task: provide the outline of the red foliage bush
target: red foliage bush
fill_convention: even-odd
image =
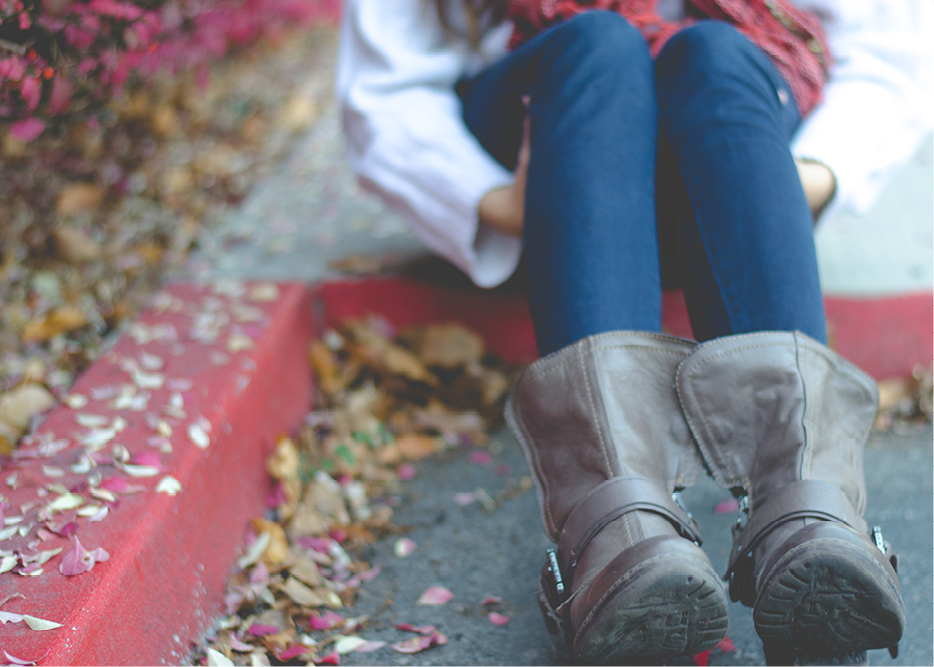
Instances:
[[[164,68],[174,73],[192,70],[205,77],[207,63],[222,57],[233,47],[245,45],[261,37],[274,38],[286,29],[336,15],[340,0],[0,0],[0,118],[19,121],[12,126],[13,135],[26,142],[42,132],[50,118],[92,109],[119,92],[132,77],[145,82]]]

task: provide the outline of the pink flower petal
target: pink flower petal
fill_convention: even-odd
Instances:
[[[452,599],[455,595],[449,590],[440,586],[432,586],[425,590],[417,601],[417,604],[424,605],[443,605]]]
[[[73,546],[62,556],[62,561],[59,568],[61,573],[67,576],[72,576],[82,574],[91,570],[97,562],[105,561],[109,559],[109,554],[104,550],[100,548],[89,551],[83,547],[76,536],[73,536]]]
[[[480,465],[488,465],[492,463],[492,457],[488,452],[484,451],[475,451],[470,453],[469,458],[472,463]]]
[[[395,624],[395,628],[402,631],[414,632],[420,634],[429,635],[437,630],[434,625],[421,626],[415,626],[410,623]]]
[[[738,501],[734,498],[730,498],[720,502],[716,505],[714,510],[715,514],[721,514],[739,512],[739,506]]]
[[[343,625],[344,621],[344,618],[338,614],[332,611],[328,611],[319,616],[312,615],[309,620],[309,626],[311,630],[328,630]]]
[[[29,142],[41,135],[47,125],[41,120],[34,118],[28,118],[15,123],[10,128],[10,135],[23,142]]]
[[[397,478],[401,481],[405,481],[413,479],[416,475],[416,467],[412,464],[400,464],[397,469]]]
[[[33,660],[26,660],[12,655],[4,649],[4,655],[10,664],[25,666],[34,665],[38,662],[45,658],[48,653],[48,650],[45,655],[40,658]]]
[[[510,621],[510,617],[500,614],[496,612],[491,612],[488,616],[488,618],[492,624],[500,626],[506,624]]]
[[[123,479],[119,477],[111,477],[99,483],[99,488],[118,493],[125,491],[125,489],[131,485]]]
[[[144,452],[133,456],[130,460],[131,464],[158,468],[162,472],[164,468],[157,452]]]
[[[236,635],[230,635],[230,646],[232,650],[240,652],[251,652],[254,648],[254,647],[241,641]]]
[[[308,652],[312,649],[301,644],[297,644],[287,649],[277,656],[280,661],[284,662]]]
[[[335,650],[330,653],[316,660],[314,664],[319,665],[339,665],[340,661],[340,657],[338,652]]]
[[[17,623],[23,621],[23,615],[13,613],[0,611],[0,624],[13,623]]]
[[[354,652],[362,653],[366,653],[374,651],[386,646],[387,642],[383,641],[367,641],[358,647]]]
[[[249,579],[250,583],[268,583],[270,574],[269,574],[268,570],[261,560],[254,568],[250,575]]]
[[[279,627],[254,623],[249,627],[248,632],[254,636],[261,637],[271,634],[275,634],[281,631]]]
[[[454,496],[455,503],[461,506],[469,505],[477,501],[475,494],[472,492],[464,492],[462,493],[455,493]]]
[[[393,650],[400,653],[409,654],[421,652],[431,646],[431,636],[418,636],[413,638],[389,645]]]
[[[497,597],[489,595],[485,596],[480,602],[481,605],[492,604],[497,604],[502,602],[502,598]]]

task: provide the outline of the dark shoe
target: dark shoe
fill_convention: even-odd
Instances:
[[[871,533],[862,517],[867,499],[861,459],[879,399],[875,381],[821,344],[800,333],[768,332],[720,338],[697,346],[678,368],[677,385],[684,413],[709,468],[718,482],[739,498],[743,514],[734,531],[733,548],[727,574],[732,598],[752,607],[756,629],[773,661],[806,660],[810,656],[852,656],[869,649],[898,646],[906,620],[893,558],[876,527]]]
[[[507,420],[524,448],[538,490],[545,529],[550,539],[558,544],[542,571],[540,602],[549,630],[564,633],[573,659],[589,663],[648,663],[696,653],[715,646],[726,633],[728,618],[725,590],[702,549],[694,520],[673,500],[673,493],[693,483],[702,465],[681,412],[673,386],[676,366],[694,346],[692,342],[656,334],[618,332],[590,337],[534,363],[522,375],[511,392],[506,409]]]

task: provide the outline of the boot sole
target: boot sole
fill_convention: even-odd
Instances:
[[[827,654],[858,651],[895,646],[903,634],[906,615],[894,571],[879,550],[845,527],[831,524],[815,524],[800,531],[790,541],[799,542],[789,549],[780,548],[783,554],[764,578],[753,613],[756,630],[765,646],[778,646],[804,654]],[[809,533],[811,537],[801,537],[801,533]]]
[[[606,592],[584,621],[573,642],[574,652],[580,661],[591,664],[648,664],[666,659],[695,654],[715,646],[725,635],[728,624],[728,604],[724,588],[706,557],[677,554],[661,554],[644,560],[625,572]]]

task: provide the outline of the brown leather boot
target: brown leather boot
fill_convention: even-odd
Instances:
[[[563,627],[572,658],[589,663],[652,662],[699,652],[716,645],[725,634],[728,620],[726,592],[702,549],[694,520],[673,500],[673,492],[692,484],[701,468],[701,460],[679,408],[673,384],[677,365],[695,344],[684,340],[650,333],[617,332],[592,336],[537,361],[522,374],[510,394],[506,409],[507,420],[521,443],[534,476],[547,537],[558,544],[542,571],[540,602],[549,630],[557,634]]]
[[[727,575],[732,599],[754,607],[753,616],[770,664],[787,664],[843,655],[855,656],[866,649],[896,647],[905,626],[905,613],[893,559],[878,527],[870,531],[862,517],[867,502],[861,455],[879,402],[875,381],[823,345],[799,332],[769,332],[721,338],[697,346],[678,368],[677,387],[684,413],[708,466],[718,483],[738,497],[744,514],[737,523]]]

